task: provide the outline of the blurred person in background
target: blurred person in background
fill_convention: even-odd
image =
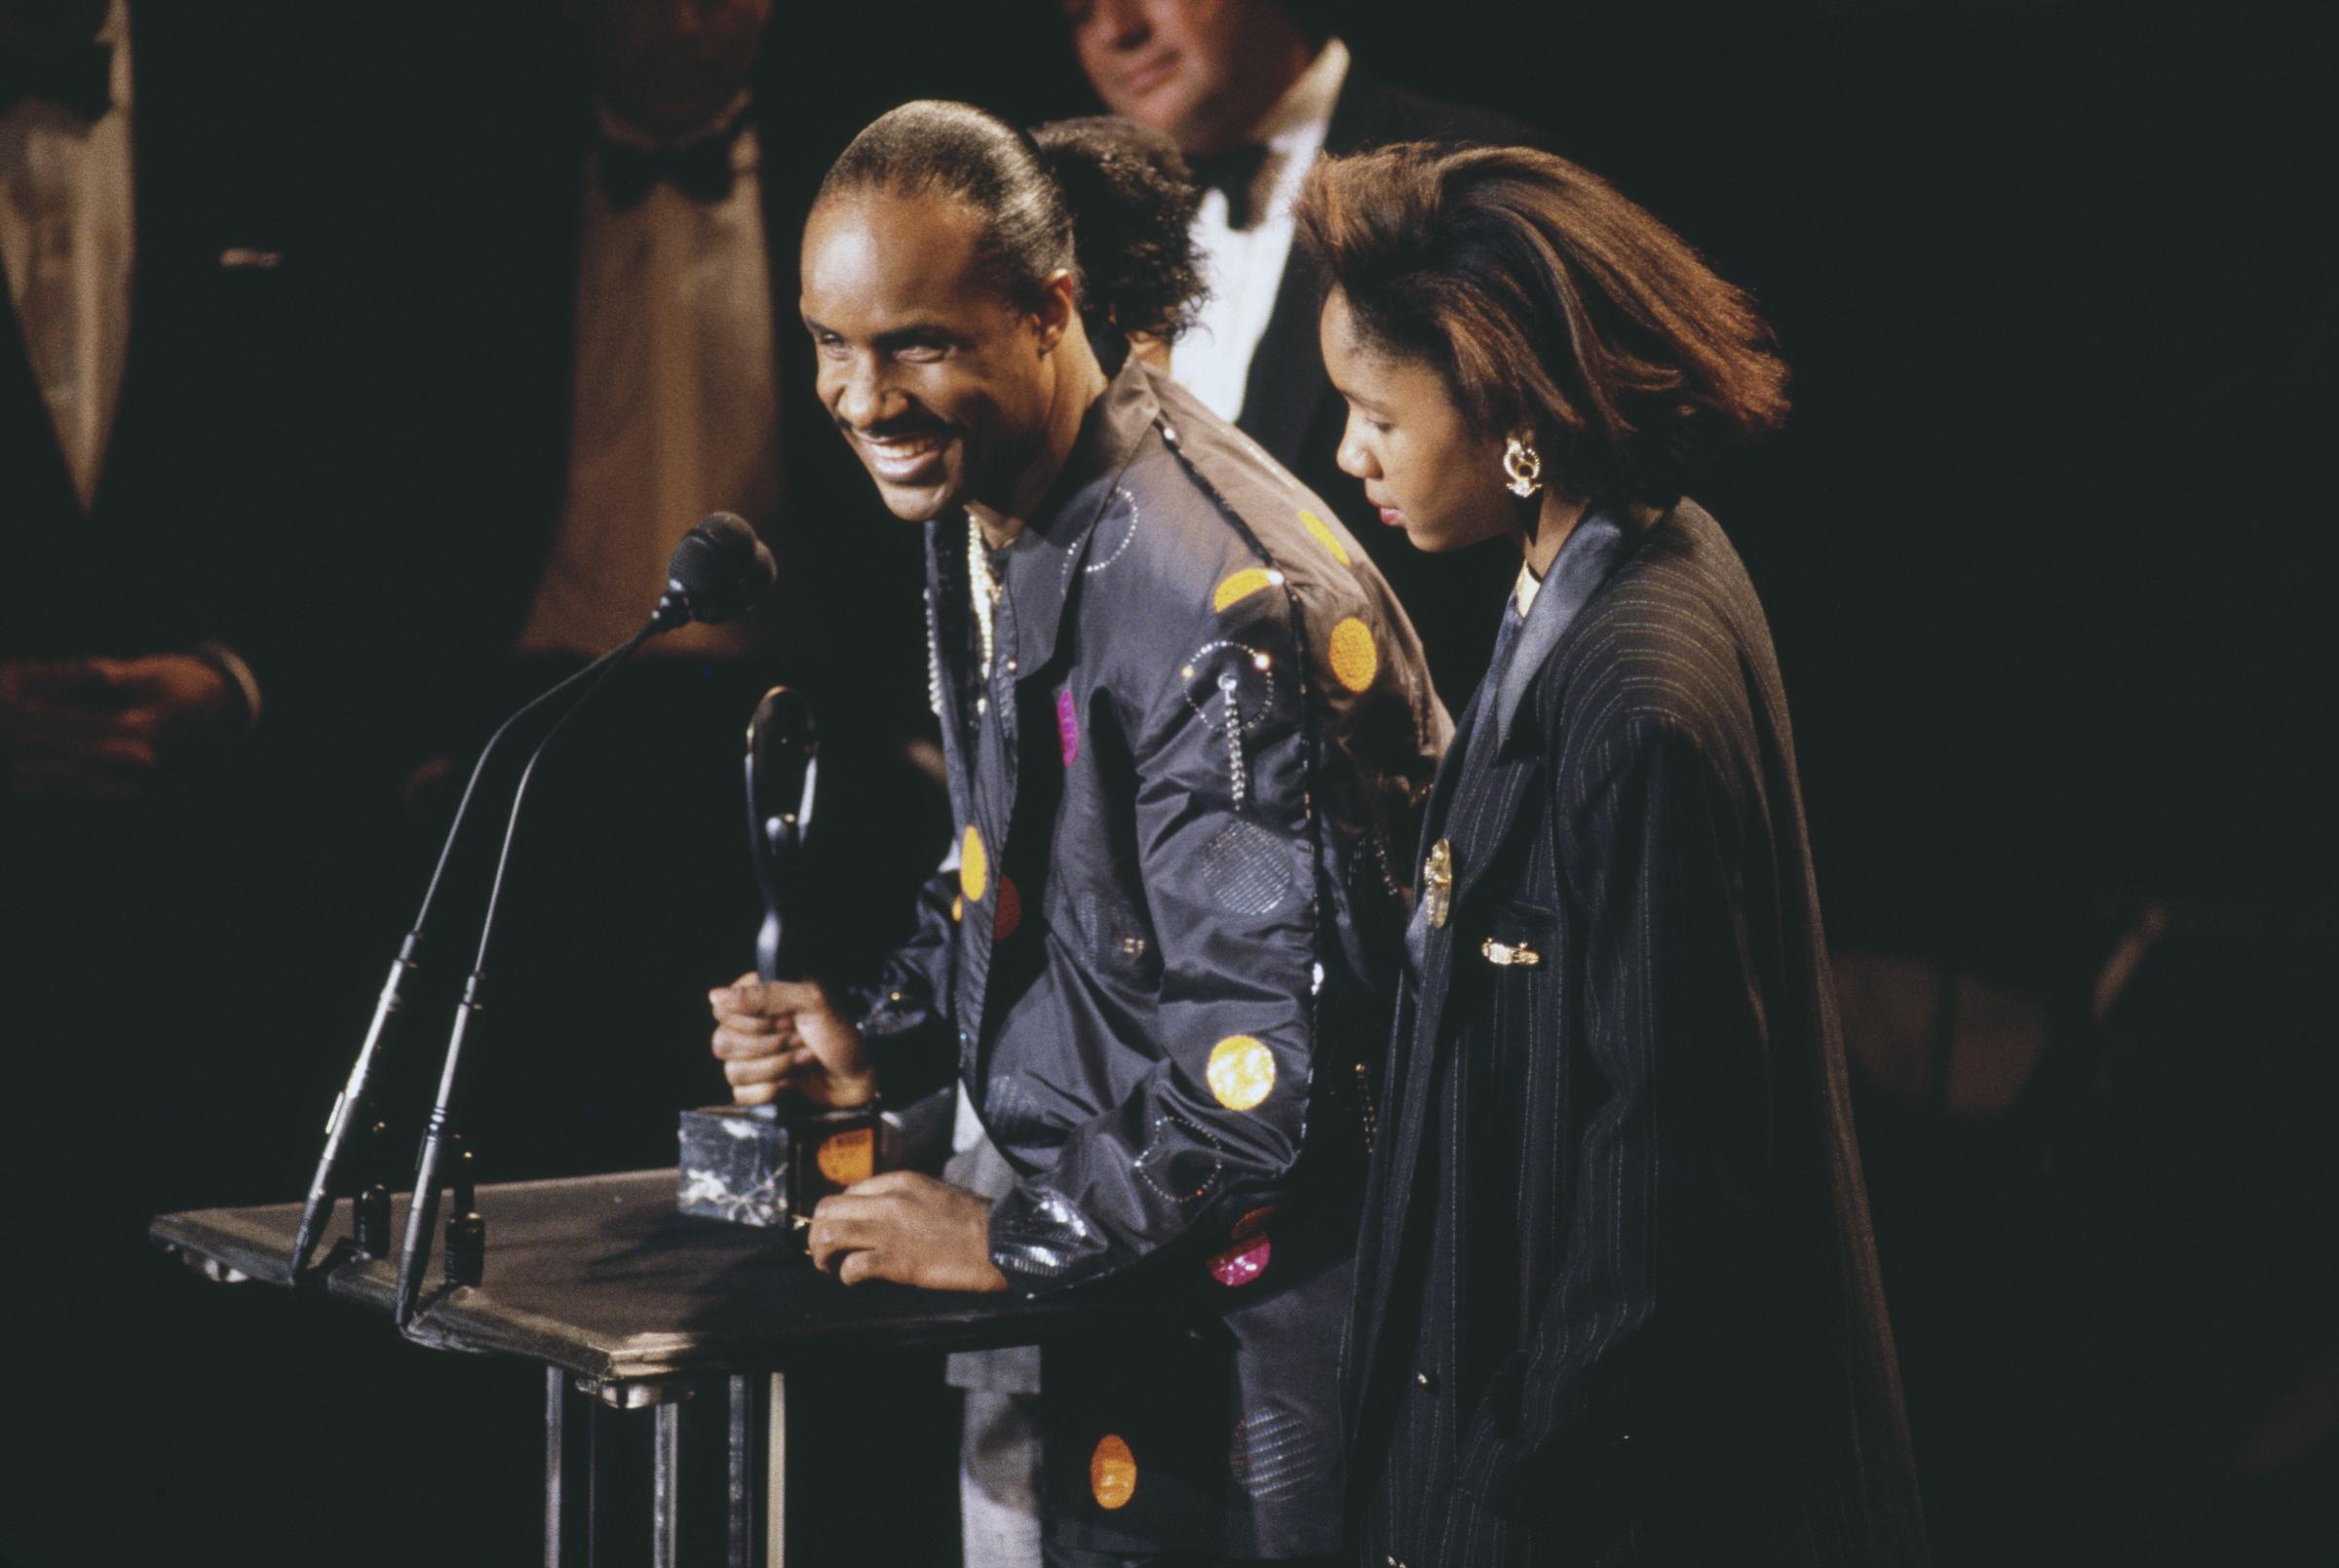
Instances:
[[[1215,413],[1233,422],[1316,493],[1331,503],[1392,585],[1423,637],[1440,697],[1458,709],[1490,650],[1492,633],[1478,608],[1512,574],[1499,550],[1426,556],[1377,523],[1357,483],[1332,462],[1344,414],[1325,377],[1315,329],[1318,299],[1312,275],[1294,254],[1291,203],[1315,159],[1400,141],[1540,143],[1535,130],[1492,111],[1412,93],[1374,74],[1331,29],[1334,7],[1316,0],[1061,0],[1061,13],[1082,73],[1107,108],[1174,138],[1204,190],[1192,224],[1208,292],[1193,326],[1169,353],[1169,371]]]

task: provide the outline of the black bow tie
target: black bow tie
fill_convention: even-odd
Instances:
[[[96,121],[110,109],[112,46],[94,43],[62,56],[31,60],[0,63],[0,114],[28,99],[49,100],[88,120]]]
[[[747,122],[744,116],[712,135],[681,147],[650,149],[603,138],[598,147],[598,178],[604,197],[612,209],[625,211],[644,200],[653,186],[663,181],[701,203],[711,203],[729,196],[733,183],[732,151]]]
[[[1266,145],[1255,142],[1216,153],[1187,159],[1197,186],[1203,191],[1219,190],[1226,198],[1229,228],[1238,231],[1247,230],[1254,220],[1252,189],[1269,154]]]

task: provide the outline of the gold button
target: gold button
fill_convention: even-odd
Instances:
[[[1444,928],[1450,916],[1453,882],[1453,857],[1449,839],[1440,838],[1434,844],[1425,860],[1422,874],[1422,890],[1430,927]]]

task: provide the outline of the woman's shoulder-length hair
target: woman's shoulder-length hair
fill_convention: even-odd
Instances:
[[[1310,172],[1296,209],[1297,230],[1328,287],[1338,287],[1366,349],[1434,364],[1473,429],[1491,435],[1529,432],[1543,456],[1546,478],[1575,498],[1669,502],[1722,448],[1781,427],[1787,411],[1787,369],[1746,293],[1714,274],[1684,240],[1596,175],[1560,157],[1529,148],[1406,143],[1322,162]]]

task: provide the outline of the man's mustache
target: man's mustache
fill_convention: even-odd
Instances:
[[[945,434],[950,428],[941,421],[916,418],[892,421],[880,426],[859,427],[840,417],[834,417],[834,423],[847,438],[875,440],[892,440]]]

